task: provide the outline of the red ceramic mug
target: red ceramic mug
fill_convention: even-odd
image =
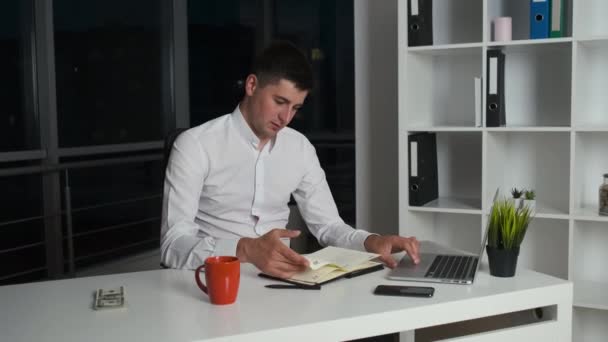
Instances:
[[[213,256],[207,258],[204,264],[198,267],[195,272],[195,279],[198,286],[202,291],[208,295],[212,304],[222,305],[234,303],[236,299],[238,291],[240,278],[240,262],[238,258],[233,256]],[[200,280],[200,271],[205,268],[205,275],[206,285]]]

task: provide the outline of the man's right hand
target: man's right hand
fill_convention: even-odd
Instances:
[[[237,245],[236,256],[243,262],[248,262],[253,264],[264,273],[273,276],[283,278],[288,278],[299,272],[306,270],[308,266],[308,260],[285,245],[280,239],[283,238],[294,238],[300,235],[300,231],[283,229],[274,229],[258,238],[241,238]]]

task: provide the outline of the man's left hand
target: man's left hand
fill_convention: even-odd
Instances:
[[[390,254],[405,251],[416,265],[419,263],[419,241],[414,237],[403,237],[395,235],[385,236],[375,235],[371,235],[365,240],[364,244],[365,248],[368,252],[380,254],[379,258],[389,267],[392,268],[396,267],[397,263],[395,259]]]

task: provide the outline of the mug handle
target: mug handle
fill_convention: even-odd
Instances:
[[[200,276],[200,272],[205,266],[204,264],[200,266],[195,270],[195,279],[198,286],[205,294],[208,294],[208,290],[205,284],[201,281]]]

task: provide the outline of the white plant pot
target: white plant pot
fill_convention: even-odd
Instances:
[[[521,198],[510,198],[510,200],[513,204],[515,208],[515,209],[519,209],[522,205],[523,199]]]
[[[536,200],[526,200],[524,199],[522,204],[522,208],[527,206],[529,207],[531,212],[535,212],[536,210]]]

